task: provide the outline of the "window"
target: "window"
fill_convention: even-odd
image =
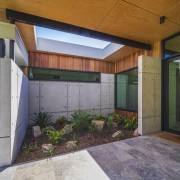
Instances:
[[[138,109],[138,72],[137,68],[135,69],[133,69],[116,74],[116,108],[118,108],[131,111],[137,111]]]
[[[178,55],[180,52],[180,35],[179,33],[177,34],[167,38],[161,42],[163,42],[163,58],[168,58],[172,56]]]
[[[100,82],[100,73],[92,72],[73,71],[63,70],[49,69],[39,68],[30,68],[29,73],[29,79],[33,80],[37,80],[60,81],[66,81],[83,82]]]

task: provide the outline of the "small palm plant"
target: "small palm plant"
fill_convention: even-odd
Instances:
[[[33,125],[37,125],[41,127],[42,128],[46,127],[52,124],[52,119],[51,121],[52,115],[47,112],[41,112],[37,114],[33,114],[35,115],[32,117]]]

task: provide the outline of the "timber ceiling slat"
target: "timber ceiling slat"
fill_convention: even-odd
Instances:
[[[164,38],[180,30],[180,25],[175,24],[166,20],[164,24],[159,24],[159,17],[151,13],[139,8],[127,3],[123,1],[119,1],[115,7],[109,14],[101,25],[97,30],[103,32],[115,35],[121,36],[138,41],[152,44],[154,42]]]
[[[3,9],[7,8],[19,11],[26,13],[51,19],[90,29],[97,30],[106,33],[142,42],[147,43],[153,43],[166,37],[180,30],[180,9],[180,0],[155,0],[157,1],[149,0],[105,0],[101,1],[95,0],[47,0],[33,0],[29,1],[19,0],[5,0],[0,2],[0,20],[5,21],[3,13]],[[21,33],[25,32],[29,33],[30,37],[22,37],[25,43],[29,50],[34,48],[35,42],[33,44],[33,39],[32,35],[30,31],[33,28],[28,28],[23,25],[21,27]],[[167,19],[164,24],[159,25],[159,16],[165,16]],[[25,30],[30,29],[27,31]]]

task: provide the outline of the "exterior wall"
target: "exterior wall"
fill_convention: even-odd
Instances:
[[[28,123],[28,79],[24,76],[22,72],[18,67],[12,60],[8,59],[2,59],[1,57],[0,62],[0,125],[0,151],[1,149],[0,158],[0,167],[10,165],[15,159],[24,137]]]
[[[62,115],[70,119],[72,113],[76,110],[83,110],[87,111],[91,114],[102,114],[106,115],[111,112],[114,112],[114,74],[101,74],[101,83],[93,83],[65,82],[43,81],[30,81],[29,86],[29,116],[30,120],[34,113],[45,112],[50,112],[53,116],[54,121],[58,116]]]
[[[139,56],[138,61],[138,132],[142,135],[153,133],[161,131],[161,60],[157,58],[153,58],[148,56]]]
[[[35,67],[54,68],[61,69],[74,70],[85,71],[98,72],[110,74],[114,74],[115,70],[115,66],[114,63],[110,62],[106,62],[101,60],[90,59],[84,58],[80,58],[69,56],[64,56],[55,54],[38,52],[30,52],[29,55],[29,66]]]

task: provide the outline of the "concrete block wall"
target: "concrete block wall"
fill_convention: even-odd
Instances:
[[[21,145],[28,125],[28,79],[24,76],[22,72],[17,65],[13,61],[9,59],[5,59],[1,58],[0,61],[0,151],[0,167],[4,166],[9,165],[14,161]]]
[[[157,58],[153,58],[148,56],[139,56],[138,59],[138,130],[141,135],[143,135],[157,132],[161,131],[161,60]]]
[[[87,83],[71,82],[37,81],[30,81],[29,86],[29,116],[30,120],[34,113],[45,112],[50,112],[53,116],[54,121],[58,116],[62,115],[70,119],[72,113],[76,110],[84,110],[92,114],[100,114],[106,115],[111,112],[114,112],[114,74],[105,74],[101,73],[101,83]]]

